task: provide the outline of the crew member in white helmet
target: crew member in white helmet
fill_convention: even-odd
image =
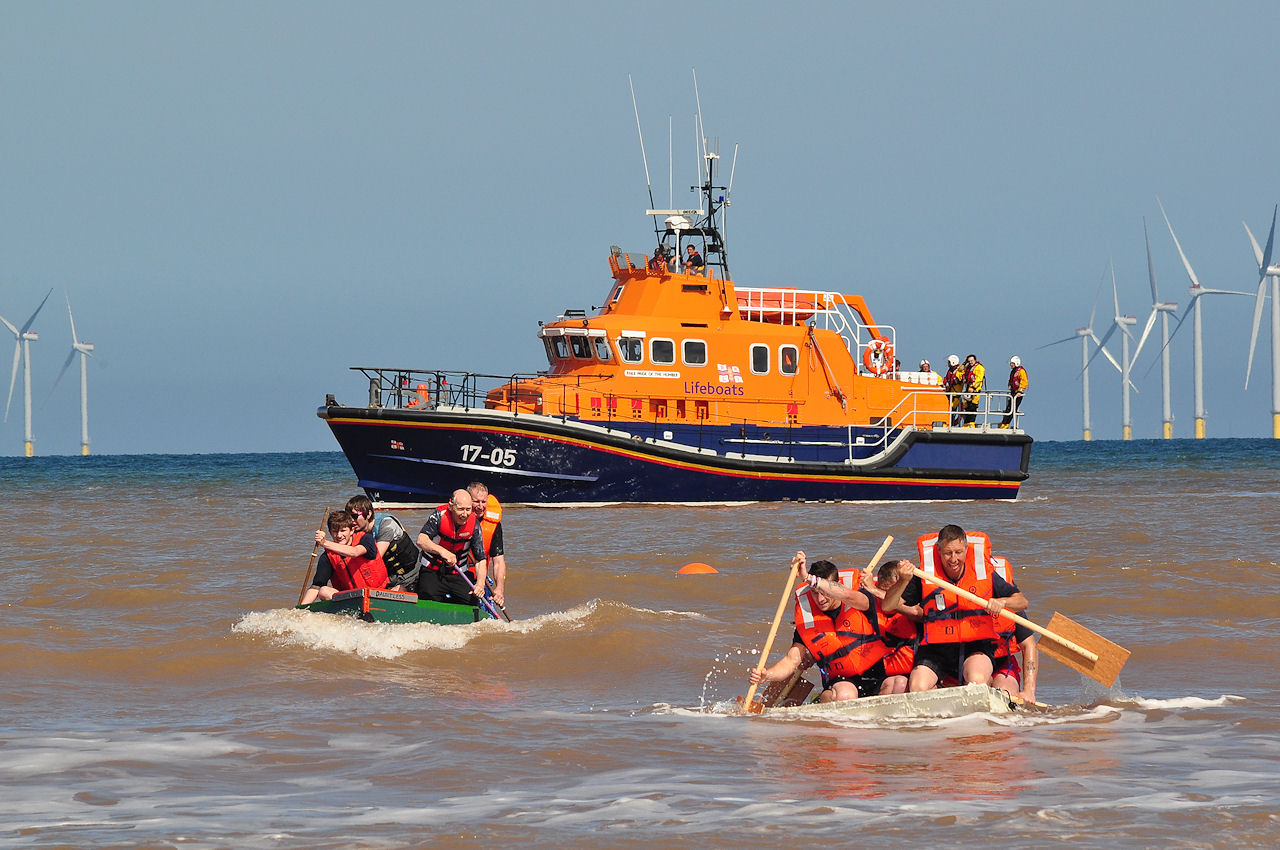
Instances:
[[[1001,423],[1001,428],[1010,428],[1018,411],[1025,392],[1029,385],[1028,375],[1026,370],[1021,364],[1020,356],[1014,355],[1009,359],[1010,371],[1008,382],[1010,397],[1004,418]]]
[[[920,373],[924,376],[923,383],[930,385],[941,385],[941,377],[931,369],[930,362],[926,359],[922,359],[919,368]]]
[[[943,390],[949,394],[951,411],[952,411],[951,422],[953,426],[960,424],[960,413],[963,407],[960,393],[964,386],[967,376],[967,369],[962,366],[957,354],[952,354],[947,358],[948,370],[942,381]]]

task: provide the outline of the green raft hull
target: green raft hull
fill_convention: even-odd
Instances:
[[[446,625],[475,623],[483,617],[479,608],[472,606],[421,600],[415,594],[381,590],[360,589],[338,593],[330,600],[320,600],[298,607],[304,610],[349,616],[369,622],[394,623],[424,623]]]

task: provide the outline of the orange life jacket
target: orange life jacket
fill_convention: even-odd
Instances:
[[[834,615],[820,609],[810,588],[806,586],[797,589],[794,612],[795,626],[805,647],[830,677],[859,676],[885,657],[890,651],[880,637],[878,619],[849,606],[840,606]],[[850,589],[855,589],[861,573],[852,570],[840,570],[838,580]],[[875,598],[867,593],[870,605],[875,606]]]
[[[487,558],[489,556],[492,540],[498,525],[501,521],[502,513],[502,507],[494,495],[488,494],[486,508],[481,518],[484,551]]]
[[[455,554],[458,569],[474,572],[470,543],[475,531],[477,518],[474,511],[469,515],[467,521],[458,528],[447,503],[436,508],[440,515],[439,532],[434,542]],[[430,569],[438,571],[447,566],[446,562],[432,554],[429,558],[428,565]]]
[[[878,623],[882,639],[891,652],[884,658],[886,675],[909,675],[914,664],[915,650],[919,642],[919,625],[905,615],[897,612],[889,616],[877,606]]]
[[[345,557],[329,550],[327,554],[333,569],[332,584],[336,590],[342,591],[365,588],[382,590],[387,586],[388,574],[381,556],[370,559],[361,555]]]
[[[983,606],[976,605],[943,588],[922,579],[923,608],[925,616],[922,644],[965,642],[980,640],[997,640],[997,634],[990,615]],[[983,532],[968,532],[964,571],[959,579],[949,582],[985,599],[991,599],[993,594],[990,539]],[[917,547],[922,571],[930,575],[948,578],[942,567],[937,533],[918,537]]]

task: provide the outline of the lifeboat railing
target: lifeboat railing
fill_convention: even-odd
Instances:
[[[441,407],[484,409],[490,406],[491,392],[504,389],[502,409],[516,416],[529,413],[562,419],[601,418],[607,430],[619,429],[638,436],[642,426],[653,441],[669,439],[666,433],[674,427],[697,426],[697,450],[707,451],[719,446],[723,454],[748,456],[751,446],[790,448],[843,446],[850,463],[855,461],[855,451],[886,450],[904,429],[930,430],[1001,429],[1012,394],[1006,391],[981,392],[976,411],[937,412],[937,391],[911,390],[883,416],[868,424],[846,426],[843,440],[794,438],[793,430],[802,426],[790,416],[779,418],[727,417],[717,410],[717,424],[741,423],[740,437],[707,433],[712,405],[733,404],[728,400],[685,399],[685,415],[678,419],[672,413],[680,400],[666,395],[618,394],[596,391],[590,384],[608,376],[585,374],[562,376],[555,386],[525,387],[522,383],[540,376],[534,373],[493,375],[461,371],[371,367],[351,367],[368,378],[369,407],[410,410],[429,410]],[[783,436],[772,438],[748,437],[752,429],[775,429]],[[595,394],[600,406],[582,405],[581,393]],[[1024,413],[1018,410],[1008,427],[1018,431]],[[558,399],[546,398],[558,390]],[[952,401],[960,394],[947,394]]]
[[[887,324],[866,325],[843,293],[826,290],[809,290],[786,287],[736,287],[740,316],[746,320],[788,325],[811,323],[814,327],[833,331],[843,338],[846,349],[854,356],[856,362],[861,362],[864,349],[878,337],[888,339],[890,346],[896,349],[896,328]],[[888,362],[888,369],[892,370],[894,363]]]

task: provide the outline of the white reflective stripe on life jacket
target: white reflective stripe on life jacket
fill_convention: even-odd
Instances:
[[[815,624],[812,608],[813,597],[807,584],[803,584],[795,590],[796,604],[796,616],[795,625],[799,628],[813,628]],[[837,574],[838,581],[851,590],[855,589],[855,577],[861,577],[857,571],[849,570],[839,570]]]
[[[987,564],[992,557],[988,549],[989,539],[984,533],[966,533],[967,550],[966,555],[967,560],[971,552],[976,577],[985,580],[987,576]],[[918,541],[918,553],[921,561],[920,568],[930,576],[938,575],[936,570],[939,559],[937,552],[938,537],[936,533],[921,537]]]

